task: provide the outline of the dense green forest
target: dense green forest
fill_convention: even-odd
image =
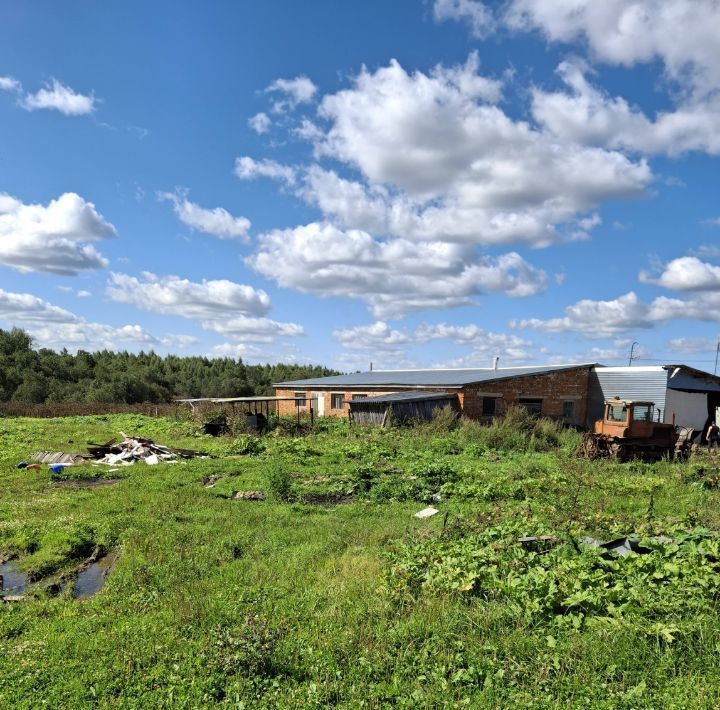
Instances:
[[[166,402],[178,397],[214,397],[264,395],[273,394],[272,382],[310,377],[319,377],[336,373],[324,367],[280,364],[274,365],[246,365],[240,359],[224,358],[213,359],[197,356],[160,356],[153,352],[134,354],[126,352],[101,351],[92,353],[81,351],[74,355],[66,351],[58,352],[47,349],[34,350],[31,336],[20,329],[0,330],[0,400],[33,403],[83,402],[114,403]]]

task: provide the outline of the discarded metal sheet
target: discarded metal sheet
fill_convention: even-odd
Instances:
[[[610,541],[606,542],[590,537],[581,538],[582,543],[589,546],[599,548],[616,555],[624,557],[630,554],[647,554],[653,551],[652,549],[641,544],[641,537],[623,537]],[[657,536],[646,539],[652,542],[658,542],[664,544],[672,543],[672,539],[666,536]]]
[[[70,453],[46,451],[41,451],[32,454],[31,459],[37,463],[70,465],[75,464],[81,464],[93,457],[89,456],[81,455]]]

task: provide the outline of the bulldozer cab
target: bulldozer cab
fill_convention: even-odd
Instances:
[[[602,420],[595,423],[595,433],[616,437],[634,439],[652,437],[655,427],[653,422],[655,406],[653,402],[624,400],[616,398],[605,402],[604,416]]]

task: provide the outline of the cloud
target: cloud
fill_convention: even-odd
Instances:
[[[126,325],[118,327],[105,324],[90,322],[65,309],[61,308],[30,294],[8,292],[0,289],[0,320],[14,326],[22,327],[30,333],[37,347],[46,347],[58,350],[63,348],[93,350],[108,349],[117,350],[119,345],[125,346],[132,345],[155,347],[162,346],[173,346],[182,347],[196,340],[192,336],[172,335],[159,338],[153,335],[138,325]]]
[[[95,109],[95,100],[94,95],[84,95],[76,92],[53,78],[52,83],[34,94],[26,94],[19,103],[27,112],[42,109],[56,110],[68,116],[84,115],[93,113]]]
[[[643,283],[654,284],[671,290],[682,291],[720,291],[720,266],[715,266],[705,262],[694,256],[688,256],[672,260],[665,265],[659,277],[653,278],[645,271],[640,271],[639,280]]]
[[[715,218],[710,218],[703,220],[702,221],[702,225],[703,224],[707,226],[720,226],[720,217],[713,217]]]
[[[188,200],[186,191],[177,190],[173,193],[158,193],[158,198],[162,200],[168,200],[172,202],[174,211],[177,216],[183,223],[191,228],[204,233],[216,236],[224,240],[236,239],[245,242],[249,240],[248,231],[252,224],[246,217],[235,217],[222,207],[217,207],[213,209],[206,209]]]
[[[398,239],[384,241],[373,238],[369,233],[358,230],[340,230],[329,224],[311,223],[294,229],[276,230],[258,237],[258,251],[245,260],[252,268],[284,287],[324,296],[342,296],[364,299],[369,305],[372,313],[379,318],[396,317],[412,311],[453,307],[473,303],[473,297],[486,292],[501,292],[511,296],[528,296],[543,291],[546,283],[546,274],[530,265],[515,252],[493,258],[475,255],[473,247],[435,242],[414,242]]]
[[[263,315],[270,310],[270,298],[265,292],[246,285],[238,284],[228,280],[204,280],[200,283],[182,279],[177,276],[158,276],[149,272],[143,272],[141,279],[122,273],[112,273],[107,284],[107,294],[113,301],[129,304],[141,309],[188,318],[205,320],[228,319],[238,314],[249,315]]]
[[[587,145],[597,145],[643,152],[676,155],[690,151],[701,151],[716,155],[720,153],[720,97],[716,95],[691,101],[670,112],[661,112],[652,120],[621,97],[611,97],[591,85],[586,78],[588,68],[579,61],[565,61],[558,66],[558,73],[571,92],[545,92],[535,88],[532,93],[532,111],[535,118],[542,126],[556,136]]]
[[[66,193],[44,205],[38,204],[25,204],[10,195],[0,193],[0,264],[25,272],[40,271],[66,275],[75,275],[82,271],[106,267],[108,262],[89,242],[103,240],[116,236],[116,229],[98,213],[93,203],[86,201],[76,193]]]
[[[24,293],[13,293],[0,289],[0,320],[21,325],[51,323],[55,324],[76,322],[77,318],[74,314],[67,310],[51,304],[30,294]]]
[[[421,240],[465,241],[480,244],[505,244],[523,241],[535,246],[587,236],[580,222],[607,198],[640,196],[653,176],[645,161],[633,162],[619,152],[577,145],[510,118],[494,103],[499,97],[499,82],[478,75],[478,55],[472,54],[464,65],[409,74],[395,61],[371,73],[364,69],[355,79],[353,87],[322,98],[319,113],[330,124],[322,139],[315,139],[315,153],[341,161],[346,167],[359,170],[368,185],[341,183],[346,191],[354,190],[383,220],[385,233]],[[332,180],[320,181],[317,171],[308,173],[310,187],[305,198],[320,205],[334,200],[333,214],[347,227],[363,228],[329,189]],[[352,200],[344,200],[357,213]]]
[[[296,337],[304,335],[304,327],[294,323],[284,323],[266,318],[256,318],[244,316],[237,316],[233,318],[204,321],[201,324],[204,329],[215,332],[225,337],[240,339],[250,338],[257,342],[272,343],[278,337]]]
[[[197,320],[203,329],[217,333],[229,338],[252,338],[258,342],[270,343],[277,337],[295,337],[305,334],[302,326],[292,323],[282,323],[263,317],[271,308],[270,299],[264,291],[226,280],[210,280],[199,283],[173,276],[159,276],[144,271],[141,279],[120,273],[113,273],[109,279],[106,292],[113,301],[129,304],[145,310]]]
[[[385,350],[394,351],[399,349],[411,342],[411,337],[405,333],[393,329],[386,322],[378,321],[372,324],[333,330],[333,336],[346,348],[352,350]]]
[[[266,89],[266,93],[279,93],[286,96],[286,101],[277,101],[272,109],[276,112],[281,112],[289,108],[293,108],[299,104],[310,103],[317,92],[317,88],[313,82],[306,76],[299,76],[292,79],[277,79],[270,84]]]
[[[462,346],[471,346],[471,351],[448,361],[434,364],[433,367],[489,367],[493,357],[498,356],[510,361],[526,361],[533,358],[530,348],[532,343],[517,336],[490,332],[476,325],[422,324],[413,331],[395,329],[382,320],[368,325],[361,325],[333,331],[333,335],[347,351],[337,361],[351,366],[368,367],[365,359],[371,355],[376,366],[398,367],[398,362],[409,367],[418,365],[406,357],[406,348],[434,340],[447,340]],[[358,353],[366,353],[362,358]]]
[[[17,93],[22,91],[22,83],[12,77],[8,76],[0,76],[0,91],[8,91]]]
[[[495,28],[495,22],[492,12],[481,2],[477,0],[435,0],[433,7],[433,15],[435,20],[439,22],[449,20],[454,20],[467,23],[473,36],[480,39],[487,37]]]
[[[216,357],[239,359],[248,362],[269,362],[267,363],[280,362],[291,363],[296,361],[296,358],[288,354],[279,354],[276,349],[267,349],[243,343],[227,343],[227,342],[212,347],[210,351],[211,356]]]
[[[583,38],[596,58],[607,63],[626,66],[660,59],[669,78],[691,87],[696,94],[709,92],[720,86],[720,44],[716,41],[720,22],[720,4],[715,0],[576,0],[560,3],[556,0],[511,0],[503,21],[512,29],[527,31],[539,29],[549,41],[569,43]]]
[[[698,353],[713,352],[716,350],[719,337],[713,340],[702,338],[690,338],[682,337],[669,340],[667,344],[668,349],[673,352],[686,353]]]
[[[266,159],[258,161],[248,156],[245,156],[236,158],[234,172],[237,177],[244,180],[252,180],[260,177],[264,177],[283,182],[289,185],[295,184],[296,178],[296,174],[294,168],[280,164],[275,161]]]
[[[91,295],[93,294],[89,291],[85,290],[80,290],[76,292],[76,297],[81,298],[85,298],[93,296]]]
[[[263,112],[259,112],[250,118],[248,122],[249,127],[259,135],[267,133],[272,125],[272,121],[267,114]]]
[[[607,338],[635,330],[652,328],[660,323],[682,318],[693,318],[709,320],[720,320],[720,313],[713,311],[711,302],[705,301],[687,301],[662,297],[655,298],[650,304],[642,303],[634,292],[630,292],[613,300],[603,301],[584,299],[565,308],[565,317],[544,320],[535,318],[511,321],[511,328],[532,328],[549,333],[571,332],[583,335],[589,338]]]

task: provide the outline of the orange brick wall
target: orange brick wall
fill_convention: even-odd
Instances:
[[[542,398],[542,415],[553,418],[563,418],[563,401],[570,400],[575,401],[575,416],[569,423],[581,425],[586,424],[589,377],[590,368],[581,368],[572,370],[552,371],[547,373],[468,386],[464,388],[462,401],[463,413],[470,418],[478,419],[482,417],[482,396],[500,395],[497,401],[497,413],[501,414],[510,407],[518,404],[521,397]]]
[[[352,390],[342,390],[338,389],[328,390],[307,388],[294,390],[276,389],[276,396],[283,397],[295,397],[295,392],[304,391],[308,399],[308,407],[300,409],[301,413],[309,412],[310,400],[320,395],[324,398],[325,410],[325,416],[348,417],[349,405],[344,404],[342,409],[331,409],[332,394],[342,394],[344,403],[358,393],[366,394],[371,397],[403,391],[402,387],[386,390],[377,390],[358,387]],[[293,415],[297,413],[295,402],[291,401],[280,401],[278,405],[278,413],[282,416]],[[452,391],[446,389],[438,388],[423,388],[424,391]],[[314,412],[317,416],[317,405],[313,402]],[[411,390],[417,388],[404,388]]]
[[[572,370],[552,371],[548,373],[466,386],[461,390],[452,390],[445,388],[422,388],[429,391],[455,392],[458,396],[461,409],[464,415],[474,419],[482,418],[482,396],[498,395],[497,414],[501,414],[509,407],[517,404],[520,397],[543,398],[542,415],[555,418],[562,418],[564,400],[575,401],[575,416],[571,423],[585,426],[589,375],[590,368],[580,368]],[[276,395],[280,397],[294,397],[295,391],[304,391],[309,401],[319,395],[324,398],[325,416],[347,417],[349,406],[345,403],[342,409],[331,409],[331,394],[342,394],[345,402],[358,392],[373,396],[417,389],[397,387],[389,390],[373,390],[360,387],[342,390],[336,389],[307,388],[294,390],[276,389]],[[293,415],[297,412],[293,401],[278,402],[279,415]],[[317,416],[317,405],[312,404]],[[309,406],[300,412],[309,412]]]

